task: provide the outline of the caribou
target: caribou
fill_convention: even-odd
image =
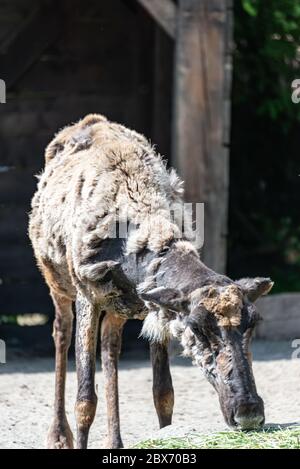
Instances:
[[[55,309],[53,331],[56,353],[54,418],[48,434],[48,448],[73,448],[73,437],[65,413],[65,387],[68,350],[71,342],[74,304],[76,312],[76,364],[78,387],[75,409],[77,428],[77,448],[87,448],[89,430],[95,416],[97,401],[95,386],[95,365],[97,341],[100,335],[102,360],[107,406],[108,431],[106,448],[119,448],[123,446],[121,437],[118,398],[118,362],[123,327],[128,320],[136,318],[143,320],[142,335],[149,340],[153,373],[153,396],[160,427],[171,425],[174,401],[174,394],[169,364],[168,345],[171,339],[178,340],[182,346],[184,355],[190,357],[195,365],[200,367],[218,394],[222,413],[229,426],[242,429],[256,429],[264,424],[264,404],[257,392],[251,364],[250,341],[259,316],[254,303],[258,297],[269,292],[273,282],[268,278],[246,278],[236,281],[213,271],[202,262],[192,239],[181,232],[180,221],[169,215],[177,205],[183,206],[183,186],[175,171],[167,169],[163,159],[143,136],[98,114],[92,114],[60,131],[46,148],[44,172],[39,176],[38,187],[32,201],[29,232],[37,263],[49,288]],[[117,236],[124,223],[129,227],[126,237]]]

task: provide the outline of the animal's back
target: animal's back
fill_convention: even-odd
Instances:
[[[80,266],[84,265],[101,247],[101,241],[112,235],[116,220],[121,221],[128,221],[136,226],[126,241],[126,253],[137,252],[146,246],[153,251],[158,251],[173,237],[179,233],[177,224],[170,221],[170,211],[175,204],[182,204],[182,185],[175,172],[167,170],[162,159],[143,136],[118,124],[109,122],[105,117],[98,115],[88,115],[83,120],[60,131],[48,146],[45,154],[46,162],[44,171],[40,177],[37,191],[33,199],[30,218],[29,233],[38,263],[51,286],[64,289],[69,296],[75,296],[74,282],[80,281]]]

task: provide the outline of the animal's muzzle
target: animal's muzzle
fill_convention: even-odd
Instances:
[[[239,402],[233,415],[233,425],[238,428],[242,430],[253,430],[261,428],[265,422],[264,409],[263,403],[262,399],[258,396],[257,398],[245,401]]]

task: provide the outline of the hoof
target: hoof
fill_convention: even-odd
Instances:
[[[73,436],[71,430],[67,421],[60,423],[54,422],[51,426],[48,433],[47,440],[47,449],[73,449]]]

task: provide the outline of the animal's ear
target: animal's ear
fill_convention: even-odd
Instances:
[[[94,281],[98,281],[104,278],[107,273],[118,268],[119,268],[120,264],[119,262],[113,261],[102,261],[104,262],[99,262],[95,264],[88,264],[80,267],[79,272],[81,278],[86,278],[87,280]]]
[[[251,302],[253,302],[259,297],[266,294],[270,291],[273,286],[274,282],[269,278],[256,277],[258,278],[244,278],[236,281],[235,283],[240,287]]]
[[[187,298],[177,289],[161,287],[157,287],[147,292],[140,294],[141,299],[155,304],[171,310],[179,312],[185,309],[187,305]]]

